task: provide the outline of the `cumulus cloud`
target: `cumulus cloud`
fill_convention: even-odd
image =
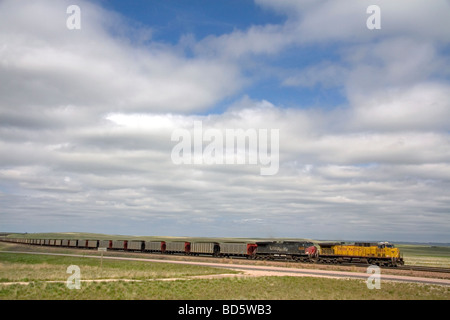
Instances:
[[[82,29],[74,32],[66,28],[68,1],[2,1],[0,6],[0,222],[4,229],[26,231],[81,231],[162,235],[337,238],[448,241],[448,197],[450,150],[448,118],[450,112],[448,59],[442,46],[450,39],[442,27],[449,24],[448,2],[436,1],[432,6],[420,1],[377,1],[382,10],[382,30],[372,34],[365,26],[367,2],[331,1],[285,1],[257,0],[256,5],[285,15],[285,22],[278,24],[254,25],[246,29],[187,41],[185,34],[175,46],[153,41],[151,28],[135,27],[123,17],[96,4],[81,1]],[[275,176],[260,176],[260,165],[174,164],[170,156],[174,145],[170,135],[177,129],[193,130],[194,121],[201,121],[204,131],[211,129],[224,133],[228,129],[278,129],[280,134],[279,147],[280,168]],[[292,107],[283,106],[271,91],[260,93],[265,98],[255,98],[245,90],[257,85],[261,77],[275,79],[277,88],[293,90],[339,88],[346,102],[330,106],[311,107],[299,101]],[[311,46],[334,52],[303,64],[283,63],[285,52],[310,50]],[[184,55],[183,45],[193,50],[190,56]],[[224,111],[217,112],[216,104],[225,104]]]
[[[175,49],[163,46],[130,42],[122,37],[112,35],[118,30],[127,29],[123,19],[93,4],[81,2],[83,27],[75,32],[66,28],[65,21],[68,17],[65,10],[70,2],[64,0],[56,5],[46,1],[17,3],[13,1],[4,1],[1,5],[0,39],[3,44],[1,52],[1,81],[2,111],[12,105],[23,110],[39,113],[44,107],[63,108],[69,106],[75,107],[83,112],[86,108],[93,112],[129,111],[152,112],[187,112],[203,110],[236,91],[241,81],[238,70],[225,62],[191,59],[178,55]],[[19,86],[23,91],[14,90]]]
[[[287,23],[297,26],[298,40],[302,42],[309,41],[344,41],[349,42],[368,41],[381,36],[388,36],[401,34],[422,39],[435,39],[444,43],[450,40],[448,32],[450,12],[450,3],[445,0],[436,0],[432,6],[420,0],[400,0],[395,2],[387,0],[364,1],[340,0],[321,0],[317,1],[307,0],[256,0],[256,4],[275,10],[288,16]],[[381,30],[377,33],[370,32],[366,27],[366,21],[369,16],[366,9],[371,5],[378,5],[381,10]]]

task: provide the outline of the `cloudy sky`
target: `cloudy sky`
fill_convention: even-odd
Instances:
[[[88,1],[0,0],[0,231],[37,232],[93,232],[136,235],[259,237],[301,237],[319,239],[335,239],[450,242],[450,1],[386,0],[222,0]],[[279,170],[274,175],[260,175],[261,164],[175,163],[170,155],[177,144],[171,137],[177,129],[194,134],[194,122],[213,133],[239,129],[255,132],[279,130]],[[367,24],[373,17],[367,6],[375,4],[380,8],[380,29],[368,29]],[[66,9],[71,5],[79,6],[79,15]],[[204,139],[199,147],[204,148],[210,140]]]

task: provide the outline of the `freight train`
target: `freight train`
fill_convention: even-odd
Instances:
[[[315,243],[307,241],[258,241],[250,243],[242,242],[205,242],[122,240],[56,239],[31,239],[1,237],[0,241],[42,246],[49,246],[88,249],[106,248],[108,250],[165,254],[202,255],[217,257],[242,257],[250,259],[271,260],[285,260],[309,263],[324,263],[328,264],[359,263],[393,267],[405,264],[399,249],[389,242],[370,243],[366,242],[358,242],[347,244],[340,242],[313,244]]]

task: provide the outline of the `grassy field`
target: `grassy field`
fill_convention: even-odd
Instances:
[[[407,245],[403,244],[398,246],[403,254],[406,264],[411,265],[432,266],[441,267],[445,267],[450,268],[450,246],[441,246],[419,245]]]
[[[210,299],[216,300],[220,299],[231,300],[238,299],[251,300],[280,299],[284,300],[311,299],[381,299],[386,300],[411,299],[450,300],[450,287],[388,282],[382,282],[381,289],[369,290],[363,280],[352,280],[299,277],[241,277],[210,279],[195,279],[191,277],[233,273],[229,270],[205,267],[136,261],[126,261],[104,260],[101,268],[99,259],[14,253],[0,253],[0,299],[33,300],[37,299],[56,300],[85,300],[146,299],[159,300],[177,299],[181,300]],[[81,280],[81,289],[69,289],[64,283],[71,274],[66,272],[69,265],[79,265]]]
[[[165,299],[194,300],[198,299],[231,300],[270,300],[274,299],[291,300],[313,300],[340,299],[361,300],[365,299],[404,300],[413,299],[428,300],[450,300],[450,288],[437,286],[424,286],[415,284],[391,283],[383,283],[381,289],[368,290],[363,281],[297,277],[260,277],[258,278],[233,278],[166,281],[153,281],[131,282],[122,281],[114,282],[98,282],[82,283],[79,290],[74,289],[70,290],[63,284],[55,283],[35,282],[29,285],[0,285],[0,299],[88,299],[92,300],[99,299],[105,300],[116,299]]]
[[[11,253],[0,253],[0,283],[10,282],[49,281],[64,281],[68,278],[67,267],[71,265],[76,265],[80,267],[82,274],[82,279],[119,279],[142,280],[193,276],[229,273],[233,273],[233,271],[199,266],[187,265],[179,265],[167,263],[151,263],[139,261],[125,261],[104,259],[102,263],[99,259],[44,255],[34,255]]]

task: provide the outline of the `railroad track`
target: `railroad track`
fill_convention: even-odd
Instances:
[[[389,267],[383,266],[382,269],[397,270],[422,271],[427,272],[448,273],[450,274],[450,268],[434,267],[430,266],[402,265],[404,266]],[[341,266],[355,266],[357,267],[366,268],[370,266],[369,264],[353,263],[342,263]]]
[[[331,270],[311,269],[291,268],[272,266],[237,264],[209,262],[174,260],[168,260],[154,259],[147,257],[142,258],[119,256],[106,256],[102,259],[129,261],[143,261],[155,263],[165,263],[204,266],[211,267],[217,267],[226,269],[239,270],[252,274],[258,271],[260,276],[275,275],[273,274],[288,276],[306,276],[351,279],[358,279],[367,280],[369,275],[365,272],[354,272]],[[427,277],[384,274],[383,281],[396,281],[450,286],[450,280],[437,277]],[[61,253],[41,252],[7,251],[0,251],[0,253],[13,253],[39,255],[62,256],[100,259],[99,255],[94,255]]]
[[[401,266],[390,268],[391,269],[403,270],[420,271],[431,272],[446,273],[450,273],[450,268],[433,267],[427,266],[413,266],[403,265],[405,266]]]

